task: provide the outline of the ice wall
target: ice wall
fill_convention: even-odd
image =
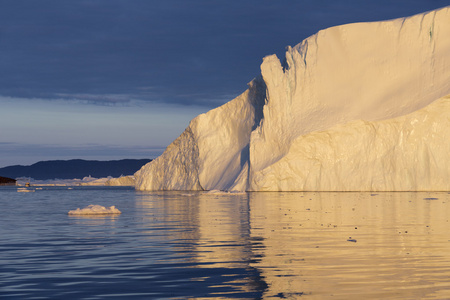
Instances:
[[[233,187],[237,178],[241,176],[248,177],[246,173],[242,175],[242,170],[248,168],[250,134],[259,123],[264,99],[265,85],[261,78],[255,78],[249,85],[249,89],[235,99],[218,108],[212,110],[193,119],[186,130],[169,146],[162,155],[143,167],[135,174],[136,182],[136,188],[140,190],[210,190],[214,189],[227,190]],[[237,189],[246,189],[247,187],[238,186]]]
[[[264,169],[253,174],[249,190],[258,191],[430,191],[450,191],[450,95],[435,101],[424,108],[408,115],[386,120],[372,122],[359,120],[337,125],[324,131],[316,131],[300,136],[292,142],[289,152],[281,159]]]
[[[420,147],[411,149],[399,147],[398,134],[408,129],[398,125],[398,118],[422,109],[440,97],[450,94],[450,6],[442,9],[406,18],[380,22],[350,24],[322,30],[293,48],[288,47],[283,65],[275,55],[264,58],[261,68],[261,76],[253,81],[247,91],[232,101],[192,120],[185,132],[169,146],[162,156],[145,166],[136,173],[136,188],[142,190],[197,190],[201,189],[248,190],[429,190],[442,189],[442,185],[433,184],[449,173],[449,160],[444,156],[439,164],[429,165],[431,161],[424,156]],[[331,167],[339,165],[342,159],[335,154],[339,151],[349,153],[346,164],[358,162],[349,169],[360,174],[371,174],[367,184],[361,185],[356,181],[349,186],[341,176],[347,176]],[[390,164],[388,168],[376,164],[365,151],[369,142],[384,149],[395,148],[393,152],[385,151],[384,158],[391,162],[399,160],[403,162]],[[443,134],[422,130],[423,136],[416,139],[450,152],[449,140],[440,140]],[[427,115],[442,131],[442,124],[448,123],[448,106],[444,105],[447,114],[439,114],[435,109],[427,110]],[[412,174],[418,164],[428,166],[430,172],[418,173],[407,183],[401,183],[404,174]],[[345,140],[335,128],[341,124],[348,132],[352,132],[353,140]],[[314,175],[316,169],[335,171],[335,175],[328,177]],[[313,151],[304,157],[298,154],[301,147],[312,147]],[[320,156],[322,151],[334,154],[325,159],[329,167],[323,167],[324,160]],[[426,184],[417,184],[417,176],[428,176]],[[373,138],[374,135],[389,135],[385,139]],[[445,169],[444,173],[433,168],[439,165]],[[356,154],[352,142],[360,146]],[[366,129],[379,126],[381,131]],[[378,180],[381,175],[386,180]]]

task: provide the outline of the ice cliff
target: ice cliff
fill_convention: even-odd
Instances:
[[[284,64],[274,55],[265,57],[261,66],[261,74],[249,84],[249,89],[233,100],[193,119],[186,130],[171,144],[161,156],[144,166],[135,174],[137,190],[214,190],[263,191],[395,191],[450,190],[450,113],[450,76],[450,6],[441,9],[405,18],[381,22],[349,24],[325,29],[308,38],[293,48],[288,47]]]

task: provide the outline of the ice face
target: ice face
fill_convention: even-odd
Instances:
[[[329,28],[321,31],[286,51],[285,63],[281,63],[275,55],[265,57],[261,66],[261,75],[251,82],[248,90],[232,101],[192,120],[185,132],[169,146],[162,156],[148,164],[135,174],[137,189],[142,190],[281,190],[285,191],[308,190],[446,190],[450,189],[449,183],[442,183],[442,178],[449,178],[449,166],[450,140],[445,132],[448,127],[448,98],[442,98],[450,93],[450,6],[442,9],[406,18],[380,22],[351,24]],[[398,121],[415,112],[425,118],[412,117],[410,121]]]
[[[448,163],[450,150],[450,120],[449,116],[450,106],[450,95],[435,101],[422,109],[407,115],[391,119],[371,122],[359,120],[337,125],[323,131],[316,131],[300,136],[293,141],[288,153],[270,166],[252,174],[249,190],[254,191],[431,191],[443,191],[450,190],[450,168]]]

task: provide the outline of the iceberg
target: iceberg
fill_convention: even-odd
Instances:
[[[450,54],[450,6],[409,17],[379,22],[347,24],[322,30],[293,47],[288,47],[283,64],[275,54],[265,57],[261,66],[261,74],[249,83],[249,89],[226,104],[194,118],[184,132],[156,159],[142,167],[135,175],[137,190],[213,190],[236,191],[429,191],[450,190],[450,138],[449,134]]]
[[[111,176],[101,178],[97,178],[89,176],[87,176],[81,179],[73,178],[75,179],[58,179],[36,180],[34,178],[26,177],[21,177],[17,178],[16,186],[27,186],[27,184],[34,186],[126,186],[135,187],[135,179],[133,175],[126,176],[122,176],[115,178]]]
[[[96,215],[115,214],[121,214],[120,210],[118,210],[115,206],[111,206],[108,208],[105,207],[100,205],[88,205],[88,206],[82,209],[78,208],[76,210],[72,210],[68,212],[68,215]]]
[[[112,178],[108,179],[105,183],[105,186],[134,186],[135,184],[135,180],[134,176],[121,176],[117,178]]]
[[[108,177],[100,178],[85,177],[79,185],[84,186],[131,186],[131,187],[135,185],[135,180],[134,176],[121,176],[116,178],[109,176]]]

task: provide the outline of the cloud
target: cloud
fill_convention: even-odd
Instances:
[[[349,22],[370,21],[403,16],[447,5],[448,1],[399,0],[394,2],[385,0],[361,1],[296,1],[292,0],[276,1],[267,0],[227,1],[194,0],[190,1],[172,0],[165,1],[139,0],[60,1],[52,0],[32,1],[16,0],[3,3],[0,13],[0,46],[2,53],[0,80],[0,93],[7,96],[33,98],[54,99],[67,95],[64,99],[79,98],[95,104],[104,103],[125,103],[124,99],[104,95],[130,95],[139,100],[151,102],[159,101],[181,105],[196,104],[211,108],[230,100],[225,95],[237,96],[246,89],[246,83],[258,75],[262,57],[274,53],[282,55],[286,45],[295,45],[308,36],[323,28]],[[152,90],[141,90],[142,86],[153,86]]]
[[[125,106],[138,105],[139,100],[137,100],[138,96],[137,95],[121,94],[70,94],[58,93],[54,95],[56,96],[58,100],[66,100],[75,102],[79,103],[99,105],[116,105]]]
[[[7,160],[22,153],[25,161],[34,155],[42,156],[46,153],[53,155],[95,155],[95,148],[83,149],[78,153],[72,151],[78,148],[72,145],[88,145],[94,143],[105,146],[97,154],[112,155],[112,150],[108,145],[116,145],[128,149],[148,149],[153,151],[149,154],[155,153],[151,147],[160,148],[167,145],[176,138],[188,125],[190,120],[208,109],[195,106],[182,107],[161,102],[156,103],[134,100],[127,101],[128,97],[118,97],[109,102],[89,95],[85,95],[91,102],[76,99],[68,101],[63,99],[55,100],[0,97],[2,108],[0,112],[0,141],[9,144],[3,144],[3,156],[0,152],[0,159]],[[47,149],[50,145],[61,145],[54,149]],[[134,156],[134,152],[120,151]],[[4,148],[13,143],[18,146]],[[95,101],[98,105],[92,105],[91,101]],[[123,148],[113,147],[118,151]],[[34,149],[30,154],[27,149]],[[67,145],[68,150],[63,148]],[[11,150],[6,153],[7,148]]]

